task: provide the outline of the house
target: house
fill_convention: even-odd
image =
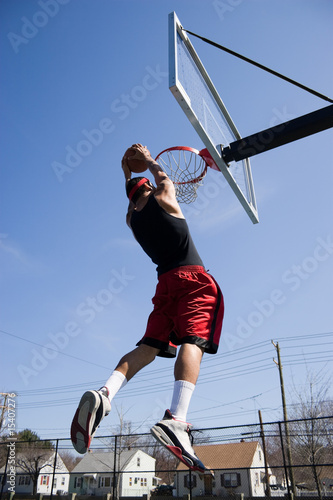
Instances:
[[[265,480],[266,476],[265,472],[264,455],[259,442],[245,442],[194,446],[195,452],[200,459],[210,470],[214,471],[214,476],[210,474],[202,474],[198,472],[191,472],[191,478],[188,469],[184,464],[180,463],[176,471],[175,478],[175,483],[174,496],[181,497],[188,494],[192,485],[192,496],[212,495],[225,496],[231,492],[235,494],[243,493],[246,497],[261,496],[265,496]],[[268,467],[268,473],[270,477],[270,484],[276,483],[275,478],[271,473],[271,471]]]
[[[116,470],[120,471],[120,474],[114,474],[115,458],[113,452],[91,452],[87,453],[71,472],[70,476],[69,492],[73,493],[98,496],[104,495],[108,493],[112,493],[114,487],[118,488],[120,497],[128,497],[148,495],[152,489],[154,489],[158,483],[158,478],[155,477],[155,464],[156,460],[141,450],[125,450],[121,452],[120,456],[116,456]],[[116,484],[114,484],[114,479],[116,475]]]
[[[52,494],[67,494],[69,483],[69,472],[59,454],[57,452],[56,466],[53,480],[53,476],[55,457],[55,452],[51,450],[42,451],[38,450],[30,450],[25,453],[18,453],[15,458],[15,476],[11,475],[10,469],[7,466],[6,475],[6,481],[4,487],[4,492],[14,492],[18,494],[41,494],[50,495],[53,481],[53,489]],[[5,472],[5,465],[0,470],[0,483]]]

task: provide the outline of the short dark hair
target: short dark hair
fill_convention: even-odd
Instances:
[[[147,179],[144,177],[135,177],[128,181],[128,182],[126,186],[126,193],[128,198],[130,193],[134,186],[139,182],[144,179]],[[143,183],[137,190],[132,197],[131,200],[135,205],[140,196],[144,193],[145,189],[145,188]]]

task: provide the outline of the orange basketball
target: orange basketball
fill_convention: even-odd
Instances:
[[[130,170],[134,173],[141,173],[148,169],[147,168],[145,161],[141,160],[135,159],[132,160],[128,159],[127,164]],[[129,148],[125,153],[125,158],[128,157],[135,155],[136,151],[135,149],[131,148]]]

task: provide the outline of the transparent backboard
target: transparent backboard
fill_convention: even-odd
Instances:
[[[249,159],[227,165],[222,158],[222,148],[241,138],[239,133],[204,67],[174,12],[169,14],[169,88],[182,108],[201,139],[254,224],[259,221],[257,210],[250,163]]]

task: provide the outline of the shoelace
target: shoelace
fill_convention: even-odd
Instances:
[[[200,430],[195,429],[191,429],[190,426],[188,426],[187,431],[188,434],[190,439],[191,446],[193,447],[194,443],[194,438],[193,433],[202,433],[202,431]]]

